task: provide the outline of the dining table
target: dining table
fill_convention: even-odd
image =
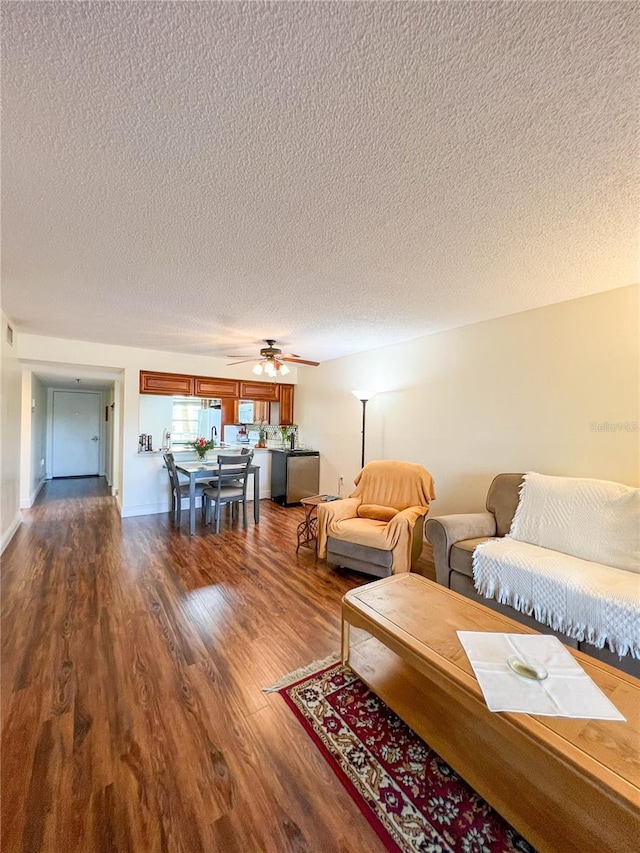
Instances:
[[[218,474],[218,465],[217,460],[190,461],[176,462],[177,471],[189,477],[189,534],[194,535],[196,522],[195,513],[196,482],[200,480],[216,479]],[[249,474],[253,475],[254,496],[253,503],[254,522],[259,524],[260,480],[259,482],[260,465],[251,463],[248,469]],[[225,477],[236,473],[241,474],[245,466],[239,466],[237,472],[225,466]],[[237,459],[243,458],[239,454]]]

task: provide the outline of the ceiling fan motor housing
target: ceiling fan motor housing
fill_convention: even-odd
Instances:
[[[275,344],[275,340],[265,340],[268,346],[260,350],[260,355],[266,358],[270,358],[271,359],[281,354],[282,350],[273,346]]]
[[[290,362],[314,366],[318,366],[319,362],[303,359],[297,354],[288,352],[283,354],[281,349],[274,346],[276,342],[275,339],[265,339],[265,343],[269,346],[260,349],[259,352],[262,360],[276,366],[276,370],[280,369],[283,362]],[[240,360],[231,363],[231,365],[253,360],[252,356],[228,356],[231,358],[236,358]]]

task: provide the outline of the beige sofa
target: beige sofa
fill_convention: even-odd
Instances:
[[[541,632],[555,634],[565,643],[640,678],[640,661],[627,654],[621,657],[606,647],[598,648],[590,643],[573,639],[509,605],[479,594],[474,583],[474,571],[473,556],[479,545],[493,538],[505,537],[509,533],[519,501],[519,491],[525,475],[517,473],[504,473],[497,476],[490,485],[486,501],[486,512],[443,516],[428,519],[425,526],[426,537],[433,547],[437,582]],[[638,575],[638,591],[640,595],[640,575]],[[631,575],[632,583],[636,576]]]

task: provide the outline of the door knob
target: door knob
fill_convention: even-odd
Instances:
[[[99,438],[98,436],[94,436],[90,439],[95,442],[99,440]]]

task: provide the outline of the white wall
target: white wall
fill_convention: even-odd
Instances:
[[[2,312],[1,316],[0,343],[0,553],[4,550],[20,524],[20,457],[21,381],[21,368],[17,358],[18,336],[14,325],[13,347],[7,343],[7,325],[13,325]]]
[[[300,371],[295,408],[306,439],[321,451],[321,491],[336,493],[340,474],[346,479],[343,494],[348,494],[360,465],[362,404],[349,392],[353,388],[372,388],[380,392],[367,405],[367,458],[403,459],[423,464],[434,475],[438,497],[432,508],[432,515],[483,509],[489,481],[499,472],[534,470],[549,474],[594,477],[639,485],[639,286],[633,286],[427,336],[410,342],[328,362],[313,370]]]
[[[45,479],[45,471],[47,428],[47,390],[40,380],[28,369],[24,369],[22,373],[21,436],[22,434],[20,490],[20,507],[25,508],[31,507]]]

